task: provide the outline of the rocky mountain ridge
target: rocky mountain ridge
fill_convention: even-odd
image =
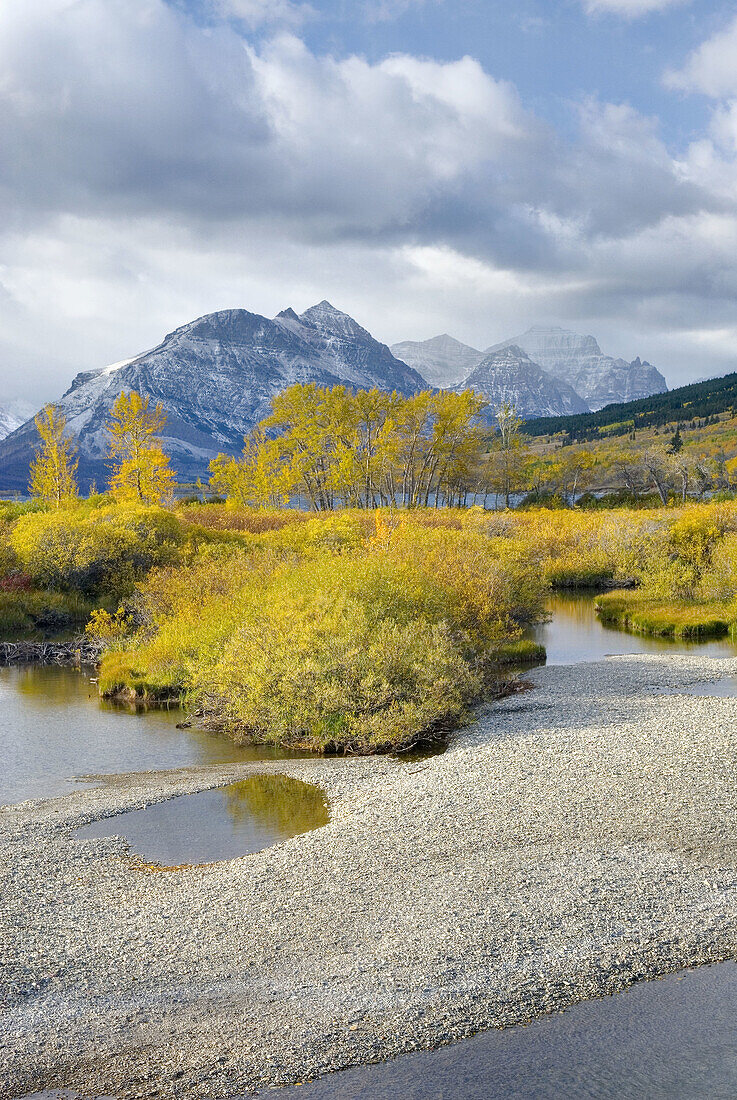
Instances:
[[[586,406],[576,411],[595,411],[610,403],[629,401],[667,391],[666,379],[654,366],[638,357],[631,362],[603,354],[594,336],[579,334],[557,326],[534,326],[521,335],[490,346],[483,352],[461,343],[446,334],[423,341],[406,341],[392,345],[392,351],[417,370],[432,384],[440,387],[455,388],[462,384],[485,358],[509,348],[519,349],[549,376],[570,387]],[[496,390],[503,386],[520,409],[526,407],[525,417],[548,415],[540,410],[550,404],[549,392],[539,403],[531,399],[528,377],[520,380],[520,399],[514,399],[511,376],[505,367],[504,378],[492,385],[486,369],[487,385]]]
[[[454,387],[457,392],[472,389],[488,400],[487,418],[492,419],[496,410],[505,402],[514,405],[519,416],[527,418],[568,415],[589,411],[588,407],[570,385],[545,371],[522,349],[515,345],[508,345],[483,357],[472,372],[460,383]]]
[[[390,351],[350,317],[324,301],[298,315],[289,308],[272,320],[239,308],[206,315],[171,332],[154,349],[102,369],[79,373],[58,403],[66,414],[68,429],[78,438],[80,482],[85,485],[95,479],[100,486],[107,480],[105,423],[110,409],[121,390],[135,390],[163,405],[168,418],[163,442],[181,481],[207,476],[207,464],[219,452],[239,453],[245,433],[268,414],[272,397],[294,383],[314,382],[327,387],[342,384],[355,388],[377,388],[409,394],[426,389],[426,382],[418,373],[394,357]],[[25,490],[37,434],[31,419],[0,443],[0,488]]]
[[[588,405],[588,411],[596,411],[607,404],[625,402],[667,391],[666,379],[654,366],[638,357],[631,362],[603,354],[595,338],[590,335],[583,335],[555,326],[534,326],[521,335],[487,349],[487,354],[511,345],[519,346],[546,371],[569,384]]]
[[[489,401],[488,420],[503,401],[511,402],[525,418],[573,415],[642,394],[660,393],[667,388],[660,372],[638,358],[631,363],[603,355],[595,339],[558,328],[534,327],[517,339],[479,351],[445,334],[427,341],[406,341],[387,348],[351,317],[323,301],[299,314],[289,307],[272,319],[241,309],[222,310],[196,319],[172,331],[155,348],[104,368],[78,374],[59,402],[79,445],[79,475],[84,488],[94,480],[101,486],[107,481],[105,424],[112,404],[122,390],[136,390],[162,404],[168,416],[164,445],[182,482],[206,476],[208,463],[218,452],[239,453],[245,433],[267,414],[273,397],[295,382],[379,389],[410,394],[431,387],[455,389],[474,388]],[[32,417],[21,424],[0,410],[0,489],[25,491],[28,471],[38,437]]]

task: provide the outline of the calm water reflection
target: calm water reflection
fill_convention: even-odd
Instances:
[[[149,861],[165,865],[195,864],[233,858],[259,850],[299,834],[328,824],[329,814],[324,794],[318,787],[284,776],[256,775],[223,788],[178,797],[138,810],[120,814],[81,828],[74,835],[79,839],[119,835],[128,841],[131,851]]]
[[[626,632],[602,624],[595,612],[593,594],[588,593],[555,594],[548,599],[548,609],[552,616],[551,621],[541,625],[532,632],[532,636],[546,647],[548,664],[571,664],[598,660],[608,655],[640,653],[696,653],[711,656],[737,656],[737,645],[727,639],[700,643],[660,639]]]
[[[299,756],[261,747],[239,747],[229,741],[195,729],[178,730],[175,724],[183,719],[180,709],[129,712],[99,700],[95,684],[84,674],[71,669],[36,666],[0,668],[0,806],[31,798],[52,797],[75,789],[74,776],[174,768],[189,765],[241,762]]]

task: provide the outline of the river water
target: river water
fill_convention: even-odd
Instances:
[[[527,1026],[485,1032],[463,1042],[433,1051],[407,1054],[386,1063],[354,1068],[299,1087],[280,1090],[286,1100],[381,1100],[734,1100],[737,1095],[737,965],[730,962],[641,983],[612,997],[584,1002],[556,1015],[536,1020]]]
[[[661,654],[688,653],[709,656],[737,656],[737,645],[727,639],[722,639],[704,642],[678,641],[630,633],[602,624],[595,612],[592,593],[565,593],[551,596],[546,603],[551,620],[535,628],[529,635],[546,647],[548,665],[569,664],[596,661],[608,656],[638,653],[657,653]]]
[[[736,1100],[737,1091],[737,965],[726,963],[656,981],[646,982],[612,998],[588,1002],[526,1026],[490,1032],[440,1050],[406,1055],[387,1063],[349,1070],[282,1093],[308,1100]],[[196,729],[176,730],[181,711],[127,712],[98,700],[95,683],[73,670],[32,667],[0,670],[0,804],[67,793],[90,774],[117,773],[280,757],[278,751],[240,747]],[[137,852],[164,864],[227,858],[323,824],[328,814],[321,795],[312,787],[307,799],[290,787],[270,791],[256,778],[224,790],[183,797],[86,827],[87,836],[122,832]],[[604,627],[594,615],[591,595],[554,596],[550,602],[551,621],[536,628],[533,636],[547,646],[549,665],[593,661],[610,654],[695,652],[717,656],[737,656],[737,646],[729,642],[681,643],[632,635]],[[180,832],[185,808],[193,829],[185,859],[170,839]],[[734,694],[735,684],[703,686],[704,693]],[[158,834],[160,847],[150,843]]]
[[[232,742],[197,729],[176,729],[184,714],[178,709],[130,710],[99,700],[96,684],[87,675],[68,668],[25,666],[0,669],[0,806],[32,798],[53,797],[67,793],[79,786],[79,777],[92,774],[117,774],[154,769],[171,769],[185,766],[241,762],[297,756],[265,747],[239,747]]]
[[[84,776],[173,769],[186,766],[294,758],[300,755],[264,746],[243,747],[202,730],[175,728],[184,716],[180,709],[129,710],[100,700],[90,676],[68,668],[29,666],[0,669],[0,806],[28,799],[61,795],[95,781]],[[124,813],[97,822],[78,831],[79,838],[122,834],[132,851],[150,862],[172,865],[202,863],[245,855],[326,823],[328,815],[323,794],[316,787],[281,776],[256,776],[223,789],[176,797],[141,810]]]

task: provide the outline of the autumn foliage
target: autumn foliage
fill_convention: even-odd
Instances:
[[[76,445],[66,430],[66,419],[61,409],[49,403],[35,418],[35,425],[41,441],[30,467],[30,494],[58,510],[73,503],[79,495],[76,479],[78,461],[75,457]]]
[[[151,409],[149,397],[143,398],[136,392],[121,392],[113,406],[107,427],[110,439],[110,491],[116,500],[148,505],[165,503],[171,500],[176,475],[163,451],[159,437],[166,423],[166,416],[160,403]]]

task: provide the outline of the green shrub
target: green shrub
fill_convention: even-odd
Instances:
[[[191,691],[195,703],[237,736],[255,740],[300,745],[323,751],[379,751],[407,746],[441,727],[458,723],[468,703],[480,693],[483,681],[456,642],[447,623],[429,621],[421,614],[386,618],[356,593],[333,599],[319,582],[312,600],[298,608],[292,599],[270,604],[235,633],[214,669],[196,673]]]
[[[325,751],[370,752],[405,747],[460,722],[469,704],[483,692],[489,667],[512,657],[503,655],[504,644],[520,637],[519,623],[535,620],[542,613],[543,580],[521,549],[481,534],[410,523],[395,525],[372,515],[321,518],[255,537],[248,549],[214,543],[205,547],[184,567],[154,571],[140,587],[134,610],[141,628],[129,644],[103,657],[99,686],[106,693],[125,691],[142,695],[180,693],[206,720],[237,738],[304,746]],[[513,656],[529,655],[529,643],[523,643]]]

